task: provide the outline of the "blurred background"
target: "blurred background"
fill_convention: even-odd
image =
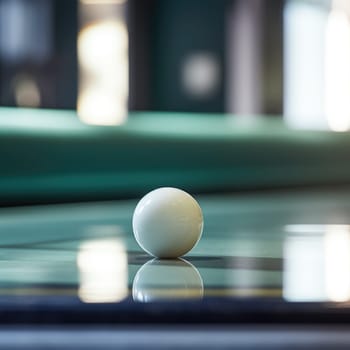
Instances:
[[[345,132],[350,129],[350,3],[346,0],[35,0],[0,0],[0,154],[3,164],[0,174],[0,203],[48,200],[137,196],[152,188],[170,185],[197,192],[224,191],[311,185],[329,185],[350,184],[349,140]]]
[[[78,108],[79,115],[87,122],[106,124],[118,123],[126,117],[127,110],[231,113],[243,115],[263,115],[283,116],[289,126],[346,131],[350,125],[350,25],[349,21],[350,3],[345,0],[121,0],[0,0],[0,105],[7,106],[70,109]]]
[[[103,75],[103,69],[116,70],[116,80],[125,80],[122,70],[128,70],[127,63],[120,58],[122,49],[128,54],[130,87],[129,110],[160,110],[165,111],[263,113],[281,114],[283,102],[282,84],[283,76],[283,17],[287,4],[279,0],[250,0],[246,1],[218,0],[79,0],[0,0],[0,68],[1,80],[0,103],[4,106],[41,107],[46,108],[71,109],[75,108],[82,89],[86,88],[97,75]],[[302,1],[300,5],[313,7],[319,12],[318,5]],[[110,90],[118,88],[111,83]]]
[[[125,118],[127,110],[231,113],[245,115],[259,114],[284,116],[290,126],[345,131],[350,127],[350,26],[349,21],[350,5],[347,0],[111,0],[0,0],[0,105],[8,106],[72,109],[78,107],[79,114],[88,122],[107,124],[117,123]],[[96,104],[100,115],[96,121]]]

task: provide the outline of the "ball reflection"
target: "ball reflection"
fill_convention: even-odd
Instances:
[[[132,292],[134,300],[140,302],[147,302],[167,300],[186,299],[198,299],[203,297],[203,282],[199,272],[191,263],[183,259],[153,259],[144,264],[138,271],[134,279]]]

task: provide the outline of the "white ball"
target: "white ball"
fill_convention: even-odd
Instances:
[[[148,302],[179,299],[201,299],[203,296],[204,290],[202,278],[198,270],[190,263],[183,259],[162,260],[154,259],[144,264],[138,271],[135,276],[133,283],[132,290],[133,300],[141,302]]]
[[[203,226],[203,217],[201,209],[199,205],[195,199],[187,193],[177,188],[165,187],[152,191],[142,198],[135,208],[133,219],[133,229],[136,240],[141,247],[148,253],[159,258],[175,258],[184,255],[192,249],[201,237]]]

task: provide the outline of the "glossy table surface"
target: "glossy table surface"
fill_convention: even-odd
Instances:
[[[132,234],[131,219],[137,200],[65,204],[27,207],[1,208],[0,213],[0,318],[0,323],[132,323],[153,322],[263,322],[348,322],[350,318],[349,302],[350,298],[350,189],[343,189],[249,193],[245,194],[201,195],[196,197],[202,207],[205,221],[202,239],[192,251],[181,260],[154,260],[139,248]]]

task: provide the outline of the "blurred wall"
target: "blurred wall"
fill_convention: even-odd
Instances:
[[[282,85],[282,15],[284,2],[278,0],[128,0],[127,20],[129,32],[129,60],[130,78],[129,109],[134,110],[152,110],[229,113],[267,113],[280,114],[282,110],[283,92]],[[79,2],[71,0],[0,0],[0,105],[68,109],[76,108],[78,82],[77,53],[77,35],[79,28]],[[241,101],[246,101],[247,107],[241,108]],[[244,49],[250,46],[250,52]]]

